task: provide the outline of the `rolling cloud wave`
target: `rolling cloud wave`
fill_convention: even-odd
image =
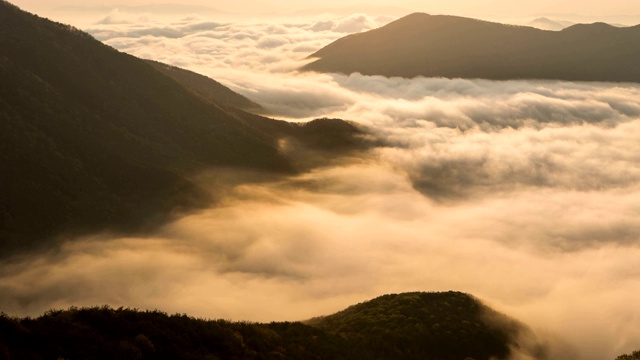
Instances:
[[[0,265],[0,308],[11,314],[36,314],[53,307],[103,304],[155,308],[201,316],[265,321],[303,319],[329,312],[383,293],[418,290],[458,290],[471,292],[495,307],[530,324],[552,343],[552,359],[605,359],[636,348],[640,332],[640,310],[631,299],[640,292],[640,272],[636,264],[640,253],[640,156],[635,150],[640,140],[640,85],[628,84],[442,79],[409,79],[296,72],[306,55],[350,31],[367,29],[389,20],[356,15],[339,20],[311,19],[289,24],[219,22],[194,16],[170,22],[128,22],[123,14],[113,14],[90,30],[96,37],[126,52],[192,69],[216,78],[266,107],[271,115],[295,121],[322,116],[343,118],[363,124],[378,146],[356,159],[288,178],[274,179],[258,174],[241,174],[219,169],[196,178],[205,186],[216,187],[221,177],[248,179],[229,188],[221,204],[178,220],[145,237],[117,237],[104,234],[68,242],[60,249]]]

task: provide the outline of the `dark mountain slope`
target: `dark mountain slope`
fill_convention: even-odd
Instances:
[[[258,112],[263,110],[260,105],[235,92],[216,81],[207,77],[187,70],[150,60],[146,61],[160,72],[175,80],[186,88],[207,101],[237,108],[245,111]]]
[[[255,116],[199,96],[157,70],[147,62],[114,50],[76,29],[31,15],[4,1],[0,1],[0,257],[39,245],[63,233],[80,233],[105,229],[120,231],[139,230],[166,218],[175,209],[191,208],[203,204],[208,200],[198,188],[187,180],[195,171],[214,166],[244,166],[270,171],[292,171],[292,164],[278,149],[278,140],[284,136],[297,136],[301,126]]]
[[[505,359],[521,326],[510,320],[505,320],[509,325],[496,325],[485,319],[487,313],[495,313],[468,295],[454,292],[442,293],[410,293],[384,296],[355,306],[331,316],[312,321],[309,326],[299,322],[262,324],[199,320],[182,315],[169,316],[165,313],[111,308],[72,309],[65,311],[52,311],[36,319],[14,319],[0,315],[0,356],[4,354],[6,358],[159,359],[378,359],[463,360],[467,359],[486,360],[490,358]],[[542,360],[542,356],[534,354],[534,358]]]
[[[369,75],[412,77],[416,76],[478,78],[501,80],[510,79],[550,79],[584,81],[640,82],[640,66],[637,61],[640,54],[640,27],[618,28],[602,23],[587,25],[575,25],[560,31],[547,31],[528,27],[508,25],[452,16],[435,16],[419,13],[414,13],[373,31],[350,35],[334,42],[310,56],[320,58],[305,66],[304,70],[347,73],[358,72]]]

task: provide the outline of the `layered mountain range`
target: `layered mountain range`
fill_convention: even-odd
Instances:
[[[618,28],[604,23],[577,24],[558,31],[541,30],[532,27],[508,25],[460,17],[414,13],[377,29],[344,37],[326,46],[310,56],[314,61],[303,67],[303,70],[320,72],[355,73],[412,78],[416,76],[458,78],[476,78],[498,80],[523,79],[540,79],[585,81],[640,82],[640,67],[637,60],[640,56],[640,26]]]

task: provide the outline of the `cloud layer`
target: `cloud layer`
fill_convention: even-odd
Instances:
[[[640,137],[640,86],[633,84],[577,83],[546,81],[493,81],[453,79],[409,79],[296,72],[308,54],[347,32],[365,30],[390,20],[358,14],[340,19],[316,18],[282,22],[267,21],[238,23],[192,16],[168,22],[131,20],[128,14],[110,13],[90,30],[96,37],[123,51],[185,67],[214,77],[265,106],[275,116],[296,121],[323,116],[344,118],[363,124],[379,146],[352,162],[277,180],[220,170],[197,177],[204,186],[215,186],[225,179],[247,179],[231,187],[222,204],[178,220],[146,237],[120,238],[103,234],[70,242],[57,250],[0,265],[0,310],[16,315],[37,314],[52,307],[105,304],[160,309],[207,317],[257,321],[297,320],[328,313],[383,293],[407,291],[456,290],[471,292],[494,307],[533,326],[539,335],[552,343],[552,359],[607,359],[639,347],[640,311],[633,299],[640,291],[640,271],[636,263],[640,255],[640,156],[636,150]]]
[[[640,290],[640,273],[636,265],[640,250],[634,243],[632,229],[640,226],[634,199],[639,191],[588,194],[551,189],[519,191],[472,201],[443,205],[419,194],[406,177],[385,166],[366,163],[320,170],[275,182],[248,183],[235,187],[222,206],[185,217],[146,238],[88,238],[66,244],[60,251],[3,265],[0,285],[3,295],[0,306],[11,314],[37,314],[49,308],[103,303],[187,313],[199,316],[268,321],[302,319],[335,311],[345,306],[383,293],[420,290],[459,290],[474,293],[489,304],[535,327],[565,338],[576,359],[606,359],[636,346],[640,311],[630,298]]]

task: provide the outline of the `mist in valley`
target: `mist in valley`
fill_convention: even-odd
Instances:
[[[295,21],[220,22],[199,15],[161,21],[119,11],[107,14],[87,28],[94,37],[122,51],[182,67],[210,76],[262,105],[269,116],[299,122],[319,117],[340,118],[360,124],[373,147],[296,175],[282,176],[231,169],[215,169],[192,175],[194,181],[209,189],[219,200],[208,209],[185,215],[148,235],[127,237],[100,234],[72,240],[53,250],[17,257],[0,265],[0,309],[13,315],[38,315],[49,309],[104,304],[178,312],[201,317],[257,321],[301,320],[332,312],[387,292],[456,290],[471,293],[493,307],[530,325],[539,338],[549,343],[551,359],[609,359],[637,348],[640,335],[640,309],[634,300],[640,289],[640,215],[640,156],[636,148],[640,140],[640,85],[628,83],[581,83],[550,81],[497,81],[432,78],[387,78],[375,76],[304,73],[296,70],[309,61],[306,56],[339,37],[384,25],[394,18],[356,14],[338,19],[300,18]],[[291,156],[304,163],[306,154],[293,149]],[[283,141],[282,151],[291,151]]]

